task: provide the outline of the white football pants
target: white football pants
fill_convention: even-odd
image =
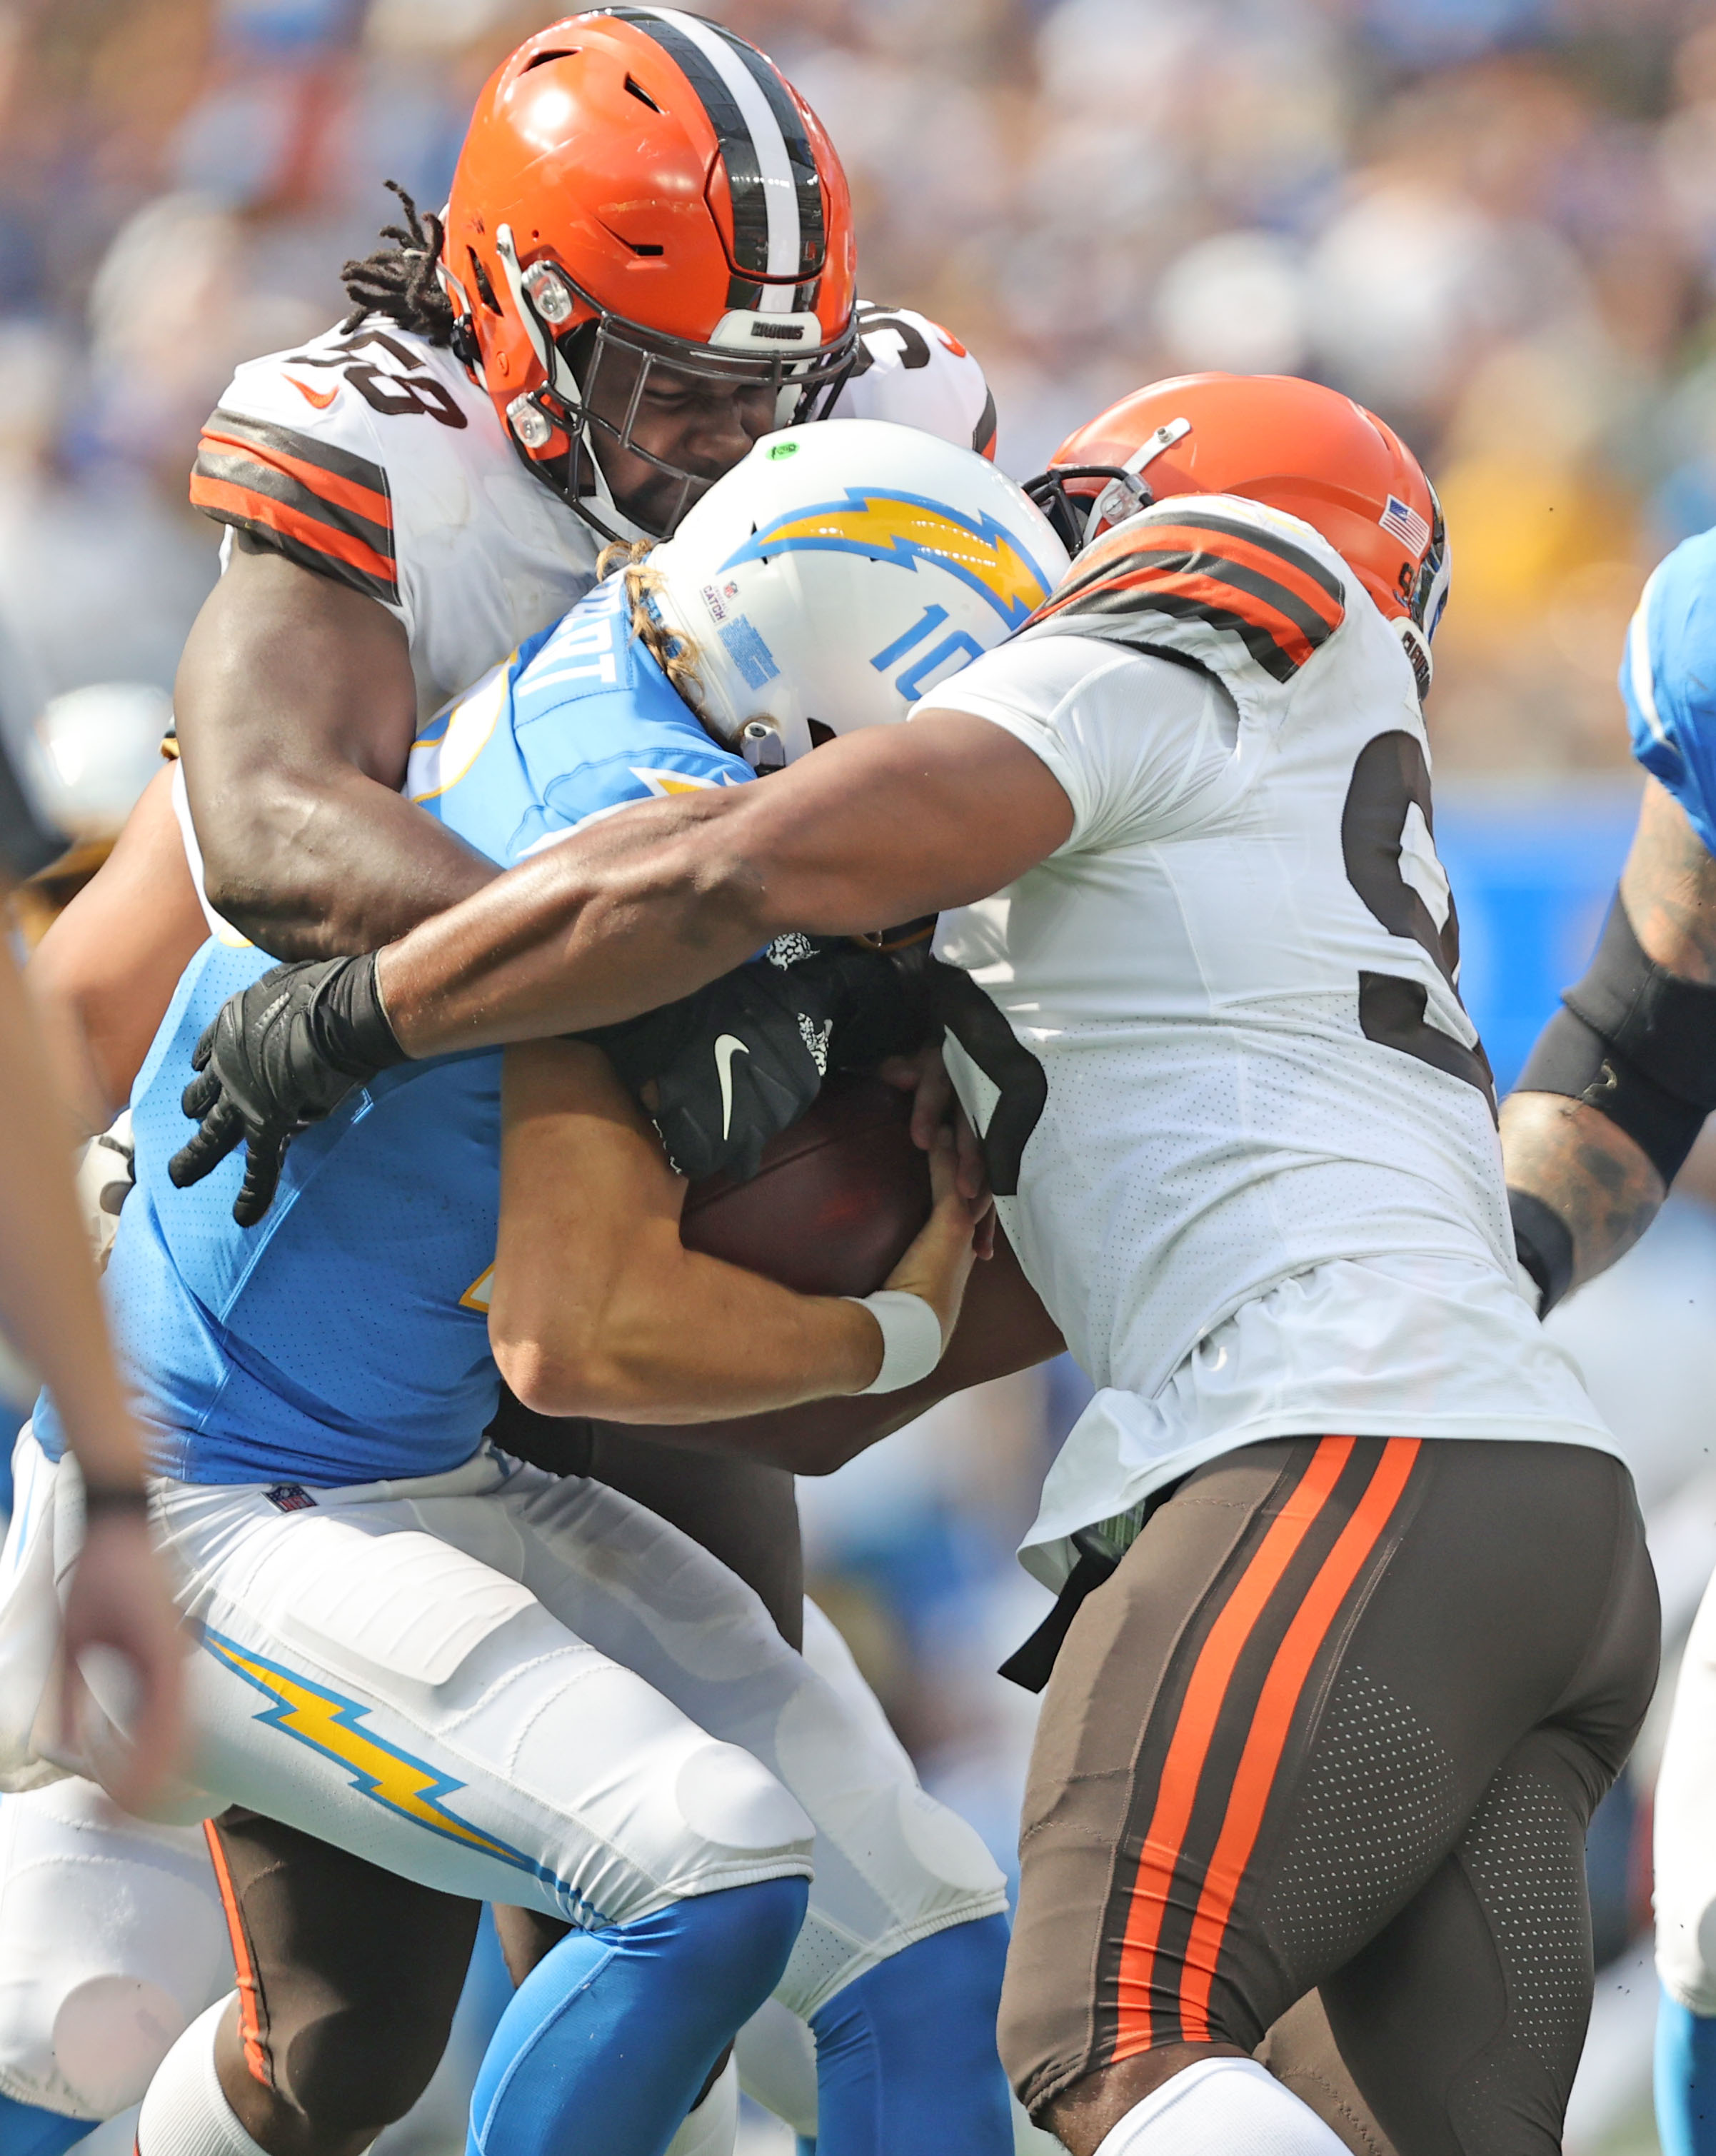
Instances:
[[[866,1694],[855,1711],[782,1641],[752,1591],[681,1532],[603,1485],[550,1476],[486,1449],[450,1475],[311,1493],[313,1504],[286,1511],[259,1486],[157,1486],[157,1530],[202,1642],[189,1666],[195,1780],[209,1812],[240,1802],[450,1893],[539,1907],[586,1924],[628,1922],[682,1896],[804,1870],[814,1827],[812,1908],[777,1997],[805,2019],[855,1976],[919,1938],[1004,1907],[1002,1879],[974,1830],[922,1793]],[[162,2048],[208,2002],[185,1955],[167,1969],[163,1930],[212,1935],[190,1829],[148,1827],[105,1810],[100,1861],[126,1891],[85,1897],[105,1912],[93,1937],[43,1881],[56,1863],[66,1881],[88,1858],[96,1798],[59,1784],[0,1804],[0,1969],[33,1965],[28,2005],[0,1990],[0,2088],[21,2100],[90,2118],[136,2099],[110,2073],[100,2087],[58,2044],[64,2006],[100,1980],[120,2016],[152,1985]],[[54,1535],[54,1573],[63,1579],[75,1542],[76,1471],[49,1469],[26,1435],[34,1516],[18,1515],[24,1536]],[[0,1564],[0,1663],[8,1620],[3,1584],[42,1575],[36,1550],[8,1548]]]

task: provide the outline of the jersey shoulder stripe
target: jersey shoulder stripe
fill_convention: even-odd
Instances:
[[[1239,638],[1250,655],[1278,682],[1287,684],[1344,619],[1344,589],[1338,578],[1308,551],[1263,525],[1210,510],[1181,508],[1177,503],[1132,519],[1097,544],[1027,627],[1057,621],[1065,628],[1089,629],[1100,619],[1105,634],[1121,641],[1150,640],[1153,617],[1190,623]]]
[[[398,602],[398,577],[391,490],[382,465],[285,426],[249,417],[223,408],[216,411],[203,428],[189,490],[192,503],[216,520],[246,530],[303,565],[334,576],[384,603]]]

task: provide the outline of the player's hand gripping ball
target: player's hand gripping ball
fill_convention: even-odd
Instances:
[[[764,1147],[757,1173],[742,1182],[722,1174],[692,1184],[681,1217],[681,1240],[687,1247],[748,1268],[804,1294],[864,1296],[881,1287],[929,1216],[931,1196],[928,1158],[912,1140],[912,1097],[875,1078],[835,1075],[804,1116]]]

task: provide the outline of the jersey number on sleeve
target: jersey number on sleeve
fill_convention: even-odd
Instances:
[[[441,424],[460,430],[468,425],[466,415],[447,389],[429,374],[400,371],[354,357],[366,348],[380,352],[403,370],[411,370],[418,362],[410,350],[382,331],[362,329],[342,340],[332,355],[295,354],[286,363],[291,366],[341,368],[345,379],[374,411],[383,416],[429,415]]]
[[[1372,738],[1355,762],[1343,812],[1342,848],[1348,879],[1372,915],[1390,935],[1414,939],[1426,950],[1458,1001],[1459,927],[1453,898],[1435,852],[1430,774],[1421,746],[1410,732],[1398,729]],[[1360,969],[1358,1016],[1366,1038],[1403,1051],[1477,1088],[1496,1113],[1493,1077],[1482,1045],[1475,1037],[1470,1048],[1426,1018],[1428,992],[1421,980]],[[1440,925],[1431,908],[1433,899],[1443,914]]]

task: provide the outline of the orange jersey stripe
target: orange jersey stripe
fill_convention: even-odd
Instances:
[[[1152,592],[1184,598],[1202,611],[1223,613],[1239,618],[1266,634],[1297,667],[1310,658],[1316,648],[1302,628],[1266,600],[1202,573],[1150,564],[1134,572],[1105,580],[1099,588],[1105,593],[1140,589],[1147,606]]]
[[[265,2088],[273,2087],[260,2033],[259,1989],[226,1858],[213,1820],[203,1821],[204,1836],[209,1849],[227,1924],[235,1965],[239,2005],[239,2029],[246,2066],[253,2079]]]
[[[1352,1438],[1329,1436],[1321,1440],[1307,1471],[1262,1539],[1200,1649],[1173,1733],[1133,1885],[1117,1972],[1118,2024],[1112,2063],[1149,2050],[1153,2035],[1149,1994],[1160,1930],[1204,1768],[1234,1669],[1270,1597],[1333,1490],[1353,1450]]]
[[[1288,557],[1271,549],[1266,544],[1197,526],[1166,524],[1151,528],[1152,547],[1166,543],[1205,553],[1253,571],[1281,584],[1326,621],[1331,629],[1338,625],[1344,615],[1343,603]]]
[[[1182,2036],[1185,2041],[1210,2041],[1209,2005],[1219,1958],[1236,1895],[1257,1837],[1293,1718],[1315,1660],[1348,1593],[1383,1534],[1406,1485],[1422,1441],[1415,1439],[1389,1440],[1371,1481],[1290,1623],[1262,1688],[1189,1938],[1180,1999]]]
[[[210,428],[204,428],[201,439],[280,471],[331,504],[342,507],[388,531],[392,527],[391,502],[385,494],[338,475],[317,465],[275,449]]]
[[[299,511],[234,484],[193,472],[189,499],[198,508],[228,512],[247,521],[261,522],[316,550],[337,558],[392,587],[398,583],[395,565],[366,543]]]
[[[1297,667],[1309,658],[1321,639],[1313,634],[1317,624],[1325,635],[1338,627],[1345,612],[1341,600],[1303,566],[1262,542],[1200,525],[1164,522],[1140,532],[1118,534],[1094,550],[1096,558],[1076,569],[1067,587],[1037,611],[1037,622],[1112,594],[1136,589],[1147,606],[1151,591],[1182,599],[1198,609],[1223,611],[1264,632]],[[1210,563],[1226,563],[1240,572],[1241,581],[1230,583],[1210,571],[1194,570],[1189,564],[1200,556]],[[1188,567],[1138,560],[1141,553],[1177,552],[1188,557]],[[1280,600],[1246,587],[1248,583],[1262,583],[1280,594]],[[1313,629],[1290,611],[1294,605],[1308,613]],[[1104,564],[1105,547],[1112,564]]]

